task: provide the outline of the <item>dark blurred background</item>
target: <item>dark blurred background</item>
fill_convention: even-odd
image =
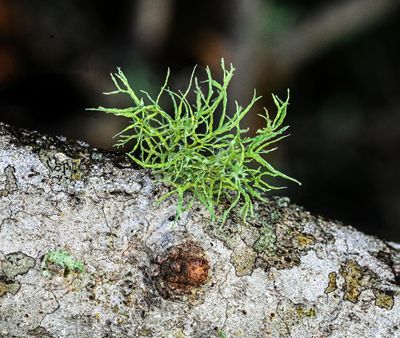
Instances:
[[[216,1],[150,0],[122,1],[0,0],[0,121],[56,135],[61,134],[73,139],[81,139],[99,147],[112,147],[112,137],[126,122],[114,117],[86,111],[86,107],[119,103],[116,99],[101,95],[102,91],[112,90],[112,85],[108,74],[121,66],[135,88],[155,93],[159,88],[168,67],[172,70],[172,86],[177,89],[185,84],[194,65],[209,65],[214,73],[218,75],[220,58],[233,62],[237,69],[231,88],[231,96],[244,106],[255,88],[265,98],[261,104],[273,111],[270,92],[285,98],[287,88],[291,88],[291,104],[287,120],[292,136],[284,141],[271,160],[278,168],[302,181],[302,188],[291,184],[284,194],[313,212],[354,225],[363,231],[393,241],[400,241],[400,186],[398,177],[400,166],[400,0],[224,0]],[[253,131],[262,125],[255,109],[246,121]]]

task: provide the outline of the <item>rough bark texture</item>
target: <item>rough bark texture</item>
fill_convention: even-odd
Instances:
[[[269,203],[256,205],[257,215],[249,224],[242,224],[234,215],[222,229],[211,225],[203,208],[199,207],[187,213],[174,225],[175,201],[172,197],[157,207],[155,200],[165,192],[166,188],[155,183],[148,172],[135,168],[125,159],[78,142],[74,143],[0,125],[0,337],[219,337],[264,337],[399,337],[399,283],[400,259],[398,246],[363,234],[350,227],[314,216],[283,198],[271,198]],[[73,263],[52,261],[47,254],[62,249],[85,265],[82,273]]]

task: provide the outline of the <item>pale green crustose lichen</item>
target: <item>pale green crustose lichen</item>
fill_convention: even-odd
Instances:
[[[230,117],[227,112],[228,102],[227,88],[233,76],[234,68],[231,64],[227,70],[222,59],[223,80],[221,84],[213,79],[209,67],[206,68],[207,80],[203,82],[205,91],[193,73],[188,88],[183,92],[174,92],[167,87],[169,72],[159,94],[154,98],[142,91],[143,97],[133,90],[123,72],[119,68],[117,73],[110,75],[117,90],[105,93],[106,95],[121,94],[129,95],[133,102],[133,106],[125,108],[112,108],[100,107],[92,109],[128,118],[130,122],[128,126],[118,134],[119,138],[116,146],[121,147],[132,141],[133,147],[128,156],[141,167],[151,169],[159,176],[161,181],[172,187],[171,191],[160,198],[162,200],[176,193],[178,197],[176,214],[178,218],[184,210],[188,210],[196,199],[206,206],[213,220],[218,216],[222,225],[235,207],[239,207],[239,212],[244,221],[249,214],[253,216],[253,199],[265,201],[262,194],[273,189],[281,189],[264,180],[269,177],[279,177],[300,183],[274,168],[264,157],[277,148],[271,146],[288,135],[284,134],[288,127],[282,125],[286,114],[289,97],[284,101],[272,94],[277,110],[275,118],[271,120],[266,109],[262,116],[265,120],[265,126],[257,131],[254,137],[247,136],[248,129],[241,128],[240,123],[254,105],[260,98],[255,93],[248,106],[242,107],[236,102],[236,111]],[[163,94],[168,94],[174,111],[168,112],[160,103]],[[193,193],[190,201],[184,208],[184,195],[187,191]],[[193,88],[195,96],[194,103],[189,103],[188,96]]]
[[[43,259],[42,268],[43,274],[47,276],[51,275],[50,270],[55,270],[51,267],[55,266],[59,269],[62,269],[65,275],[71,272],[76,272],[80,273],[84,272],[84,267],[82,263],[71,255],[70,253],[64,250],[53,250],[48,252],[47,252]]]

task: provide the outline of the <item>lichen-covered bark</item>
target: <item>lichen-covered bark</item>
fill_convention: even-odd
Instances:
[[[352,228],[314,216],[283,198],[271,198],[269,203],[256,205],[256,217],[244,225],[234,214],[223,229],[212,225],[201,205],[187,213],[175,223],[175,199],[171,198],[158,205],[154,201],[167,190],[152,180],[150,173],[133,167],[124,157],[91,148],[83,143],[74,143],[0,125],[0,337],[218,337],[222,332],[229,337],[400,337],[399,273],[400,269],[399,247],[363,234]],[[46,253],[62,250],[84,265],[84,272],[53,263],[43,262]]]

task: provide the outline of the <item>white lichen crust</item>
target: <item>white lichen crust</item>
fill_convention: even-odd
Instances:
[[[256,216],[244,225],[234,214],[223,229],[209,223],[207,214],[202,207],[194,208],[176,223],[174,219],[176,200],[171,198],[158,205],[154,201],[168,189],[153,182],[151,173],[132,167],[124,158],[77,143],[16,130],[0,123],[0,337],[67,337],[80,338],[103,337],[217,337],[222,332],[228,337],[400,337],[399,273],[400,259],[398,247],[334,222],[315,217],[284,199],[270,198],[270,203],[256,205]],[[84,271],[63,271],[62,267],[49,274],[43,274],[43,257],[51,250],[65,250],[84,266]],[[171,263],[162,257],[174,246],[181,248],[183,243],[195,243],[204,250],[200,259],[189,255],[190,264],[181,258]],[[156,286],[162,276],[170,288],[166,296]],[[184,282],[189,284],[175,298],[169,295]],[[189,277],[182,278],[191,263],[194,267]],[[160,269],[157,260],[169,265]]]

